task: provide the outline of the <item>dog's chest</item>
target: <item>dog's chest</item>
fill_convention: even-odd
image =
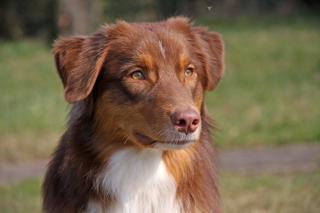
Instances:
[[[97,184],[105,193],[109,193],[116,198],[116,201],[106,208],[103,207],[96,203],[89,203],[88,208],[88,212],[136,213],[181,213],[179,203],[176,198],[176,184],[174,179],[167,170],[162,158],[162,152],[158,150],[154,150],[150,149],[146,150],[139,150],[132,148],[127,148],[127,149],[116,152],[111,158],[107,167],[100,175],[97,179]]]

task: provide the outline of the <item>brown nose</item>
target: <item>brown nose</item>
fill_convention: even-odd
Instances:
[[[200,117],[199,113],[192,109],[188,109],[186,110],[178,110],[173,113],[171,117],[172,122],[175,127],[177,131],[186,133],[186,134],[194,132],[199,127],[200,121]]]

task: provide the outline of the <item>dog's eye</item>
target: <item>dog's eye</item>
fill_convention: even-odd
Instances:
[[[137,80],[144,80],[145,78],[145,77],[142,71],[140,70],[135,70],[137,71],[133,71],[130,75],[132,79]]]
[[[194,72],[194,67],[190,65],[190,67],[189,65],[185,71],[185,76],[188,77],[192,76]]]

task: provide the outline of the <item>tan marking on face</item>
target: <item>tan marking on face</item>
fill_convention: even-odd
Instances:
[[[183,70],[188,66],[190,62],[189,61],[188,56],[185,54],[181,54],[179,62],[180,69]]]
[[[141,64],[142,64],[144,68],[147,73],[147,80],[151,83],[155,83],[157,80],[156,66],[152,56],[150,54],[144,53],[145,54],[141,54],[138,56]]]
[[[191,88],[195,89],[197,82],[197,76],[196,67],[192,64],[191,63],[188,55],[184,53],[180,55],[179,60],[179,71],[178,75],[181,80],[185,86],[191,87]],[[194,72],[193,73],[191,76],[186,76],[185,73],[186,69],[188,69],[188,67],[192,67]]]
[[[200,112],[200,110],[201,109],[203,102],[203,88],[199,85],[198,85],[195,91],[195,99],[194,101],[195,105]]]

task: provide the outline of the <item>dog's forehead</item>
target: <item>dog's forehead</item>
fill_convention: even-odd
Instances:
[[[136,52],[138,55],[143,54],[143,55],[148,54],[158,60],[165,60],[168,62],[172,60],[173,59],[175,59],[182,54],[186,54],[187,49],[186,46],[181,40],[174,36],[161,35],[157,35],[157,36],[148,37],[141,39],[139,43],[136,43]]]
[[[119,24],[115,29],[113,34],[119,34],[114,36],[117,44],[112,47],[120,51],[123,47],[127,51],[122,51],[122,54],[135,54],[135,56],[144,55],[148,54],[158,60],[165,59],[168,63],[171,60],[176,59],[182,55],[189,55],[187,51],[191,48],[188,48],[188,40],[184,34],[171,27],[164,24],[157,24],[153,23],[143,24]]]

